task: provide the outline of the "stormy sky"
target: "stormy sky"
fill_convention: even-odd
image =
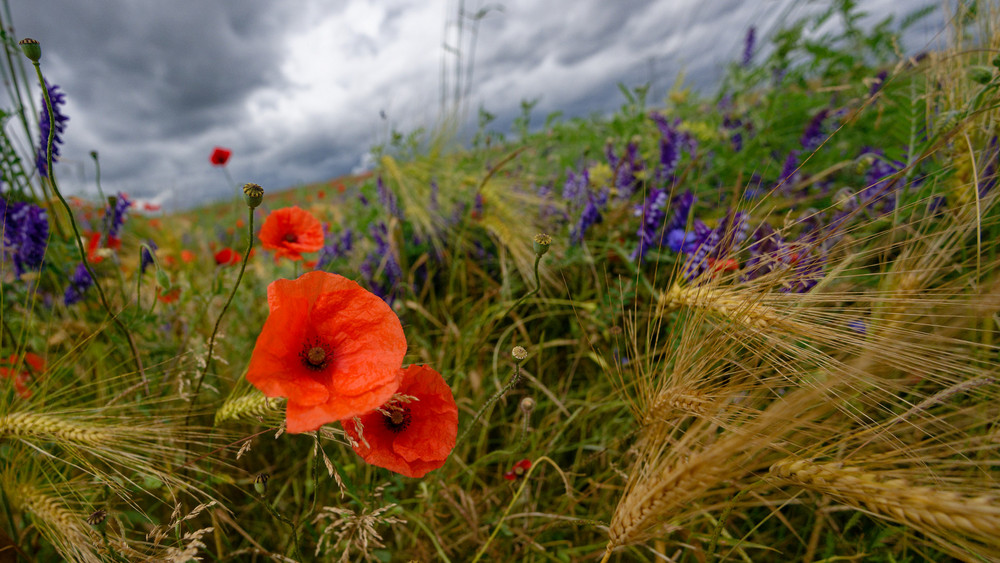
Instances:
[[[42,44],[42,72],[66,93],[68,121],[61,158],[55,169],[62,186],[70,193],[96,194],[92,149],[100,153],[103,189],[161,201],[166,208],[182,208],[231,196],[236,188],[207,159],[216,144],[234,150],[228,168],[235,185],[250,181],[275,190],[334,177],[364,167],[369,147],[386,140],[388,131],[434,126],[442,115],[442,91],[454,98],[456,51],[461,54],[463,66],[474,56],[471,79],[465,78],[466,123],[473,123],[479,106],[498,116],[496,128],[507,131],[523,100],[540,99],[533,113],[537,124],[556,109],[568,118],[612,111],[624,102],[617,85],[652,84],[652,102],[662,99],[681,71],[698,91],[710,93],[727,64],[741,58],[746,29],[755,25],[762,44],[778,22],[795,20],[818,6],[801,0],[496,0],[284,0],[173,0],[157,2],[146,0],[12,0],[14,36],[35,38]],[[942,42],[943,17],[938,13],[906,34],[903,48],[911,54]],[[925,2],[863,1],[871,25],[888,14],[904,15]],[[458,50],[459,4],[464,5],[463,42]],[[34,85],[31,94],[37,101],[41,91]]]

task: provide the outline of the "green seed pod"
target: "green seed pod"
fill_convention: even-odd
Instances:
[[[258,494],[262,495],[266,492],[267,488],[266,484],[269,478],[269,474],[265,473],[261,473],[256,476],[253,482],[254,489]]]
[[[19,41],[19,44],[24,54],[33,62],[39,62],[41,55],[41,48],[38,41],[30,38],[25,38]]]
[[[158,284],[165,291],[169,291],[172,286],[170,279],[166,272],[161,268],[157,267],[156,272],[156,279]]]
[[[253,183],[248,183],[243,186],[244,199],[247,205],[252,209],[254,209],[261,205],[264,191],[260,185]]]
[[[541,233],[535,236],[533,240],[533,250],[536,256],[540,257],[547,253],[551,244],[552,240],[551,236]]]

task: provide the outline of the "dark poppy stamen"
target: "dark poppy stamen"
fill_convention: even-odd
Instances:
[[[389,413],[383,415],[383,420],[387,429],[395,433],[399,433],[406,429],[411,424],[412,416],[408,407],[396,406],[391,408]]]
[[[322,342],[312,341],[305,344],[299,356],[304,366],[312,370],[319,371],[326,367],[332,358],[332,351],[330,347]]]
[[[297,237],[295,233],[289,233],[285,234],[284,239],[287,243],[288,242],[292,243],[297,242]]]

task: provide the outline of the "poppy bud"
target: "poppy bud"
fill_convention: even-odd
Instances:
[[[253,183],[248,183],[243,186],[244,198],[247,205],[252,209],[254,209],[261,205],[264,191],[260,185]]]
[[[520,346],[515,346],[512,350],[512,355],[517,362],[519,363],[527,358],[527,353],[526,349]]]
[[[259,494],[263,495],[267,489],[266,484],[269,478],[269,474],[265,473],[261,473],[256,476],[253,482],[253,486],[255,491]]]
[[[98,158],[98,152],[95,150],[90,151],[90,153],[91,159],[97,160]]]
[[[41,55],[41,49],[38,41],[30,38],[25,38],[19,41],[20,46],[25,55],[33,62],[38,62]]]
[[[172,285],[168,275],[162,268],[157,267],[156,272],[156,278],[157,282],[165,291],[169,291]]]
[[[551,244],[552,240],[551,236],[543,233],[535,235],[533,242],[533,250],[536,256],[540,257],[547,253]]]
[[[521,410],[526,417],[531,415],[536,405],[536,401],[531,397],[524,397],[521,401],[519,406]]]

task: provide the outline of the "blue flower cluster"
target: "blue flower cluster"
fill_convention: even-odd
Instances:
[[[79,263],[70,279],[70,284],[66,289],[64,295],[64,302],[67,306],[72,305],[80,301],[88,288],[93,284],[93,280],[83,263]]]
[[[52,106],[55,123],[52,148],[53,164],[59,154],[59,146],[63,143],[62,136],[69,118],[62,113],[62,107],[66,102],[65,94],[59,91],[59,85],[49,85],[46,81],[46,86]],[[36,158],[36,167],[41,177],[48,177],[47,162],[47,153],[48,139],[52,126],[43,96],[41,105],[43,109],[40,111],[39,126],[40,142]]]
[[[46,211],[37,205],[25,202],[9,202],[0,196],[0,218],[3,235],[3,253],[12,259],[17,277],[30,270],[38,270],[42,265],[49,237],[49,227]]]

